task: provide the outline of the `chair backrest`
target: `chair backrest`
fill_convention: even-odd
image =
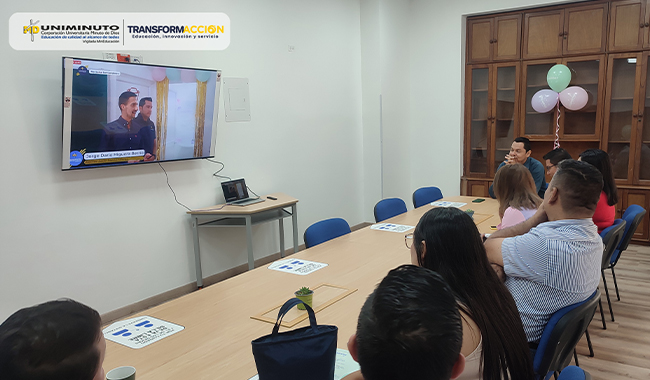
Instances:
[[[331,218],[314,223],[305,230],[304,236],[304,240],[306,248],[312,247],[351,232],[349,225],[344,219],[338,218]]]
[[[625,233],[618,248],[615,253],[612,257],[613,262],[617,261],[620,252],[626,250],[633,236],[646,213],[645,209],[639,205],[633,204],[628,207],[622,217],[622,219],[626,221]]]
[[[616,219],[613,225],[605,229],[600,233],[603,243],[603,253],[601,267],[602,269],[609,267],[611,259],[615,251],[618,247],[624,235],[626,222],[622,219]]]
[[[586,330],[596,310],[597,305],[600,298],[600,293],[597,289],[593,294],[584,301],[579,303],[567,306],[559,310],[552,315],[544,330],[533,360],[533,366],[535,373],[539,379],[544,379],[550,371],[560,371],[568,365],[572,358],[573,350]]]
[[[564,368],[556,380],[590,380],[592,376],[581,368],[576,366],[569,366]]]
[[[423,187],[416,190],[413,194],[412,199],[414,208],[417,208],[443,198],[441,190],[437,187]]]
[[[375,205],[374,210],[374,214],[376,222],[380,222],[384,220],[388,219],[400,214],[407,212],[407,210],[405,202],[399,198],[388,198],[380,201]]]

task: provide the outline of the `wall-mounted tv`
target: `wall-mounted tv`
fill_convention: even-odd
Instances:
[[[214,157],[216,131],[221,78],[221,70],[196,69],[63,57],[63,137],[62,170],[139,164],[144,163],[207,158]]]

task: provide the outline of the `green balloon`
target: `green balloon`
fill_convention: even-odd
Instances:
[[[554,91],[559,93],[560,92],[567,88],[571,80],[571,76],[570,69],[566,66],[561,64],[557,64],[550,69],[547,75],[547,81],[550,88]]]

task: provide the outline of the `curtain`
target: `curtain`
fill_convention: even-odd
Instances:
[[[194,157],[203,157],[203,143],[204,133],[205,113],[206,99],[207,83],[197,80],[197,84],[196,97],[197,98],[195,116],[196,121],[195,124],[194,153]]]
[[[158,160],[165,160],[165,153],[167,130],[167,116],[168,104],[169,82],[169,78],[165,78],[161,81],[157,81],[156,86],[156,128],[156,142],[155,153]]]

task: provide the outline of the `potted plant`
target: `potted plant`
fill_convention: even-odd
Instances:
[[[466,211],[465,209],[465,213],[467,213],[473,220],[474,210],[471,209],[467,209]]]
[[[298,298],[311,307],[313,307],[313,290],[311,290],[307,287],[303,287],[294,293],[297,298]],[[302,304],[298,304],[297,306],[299,310],[306,310],[305,306]]]

